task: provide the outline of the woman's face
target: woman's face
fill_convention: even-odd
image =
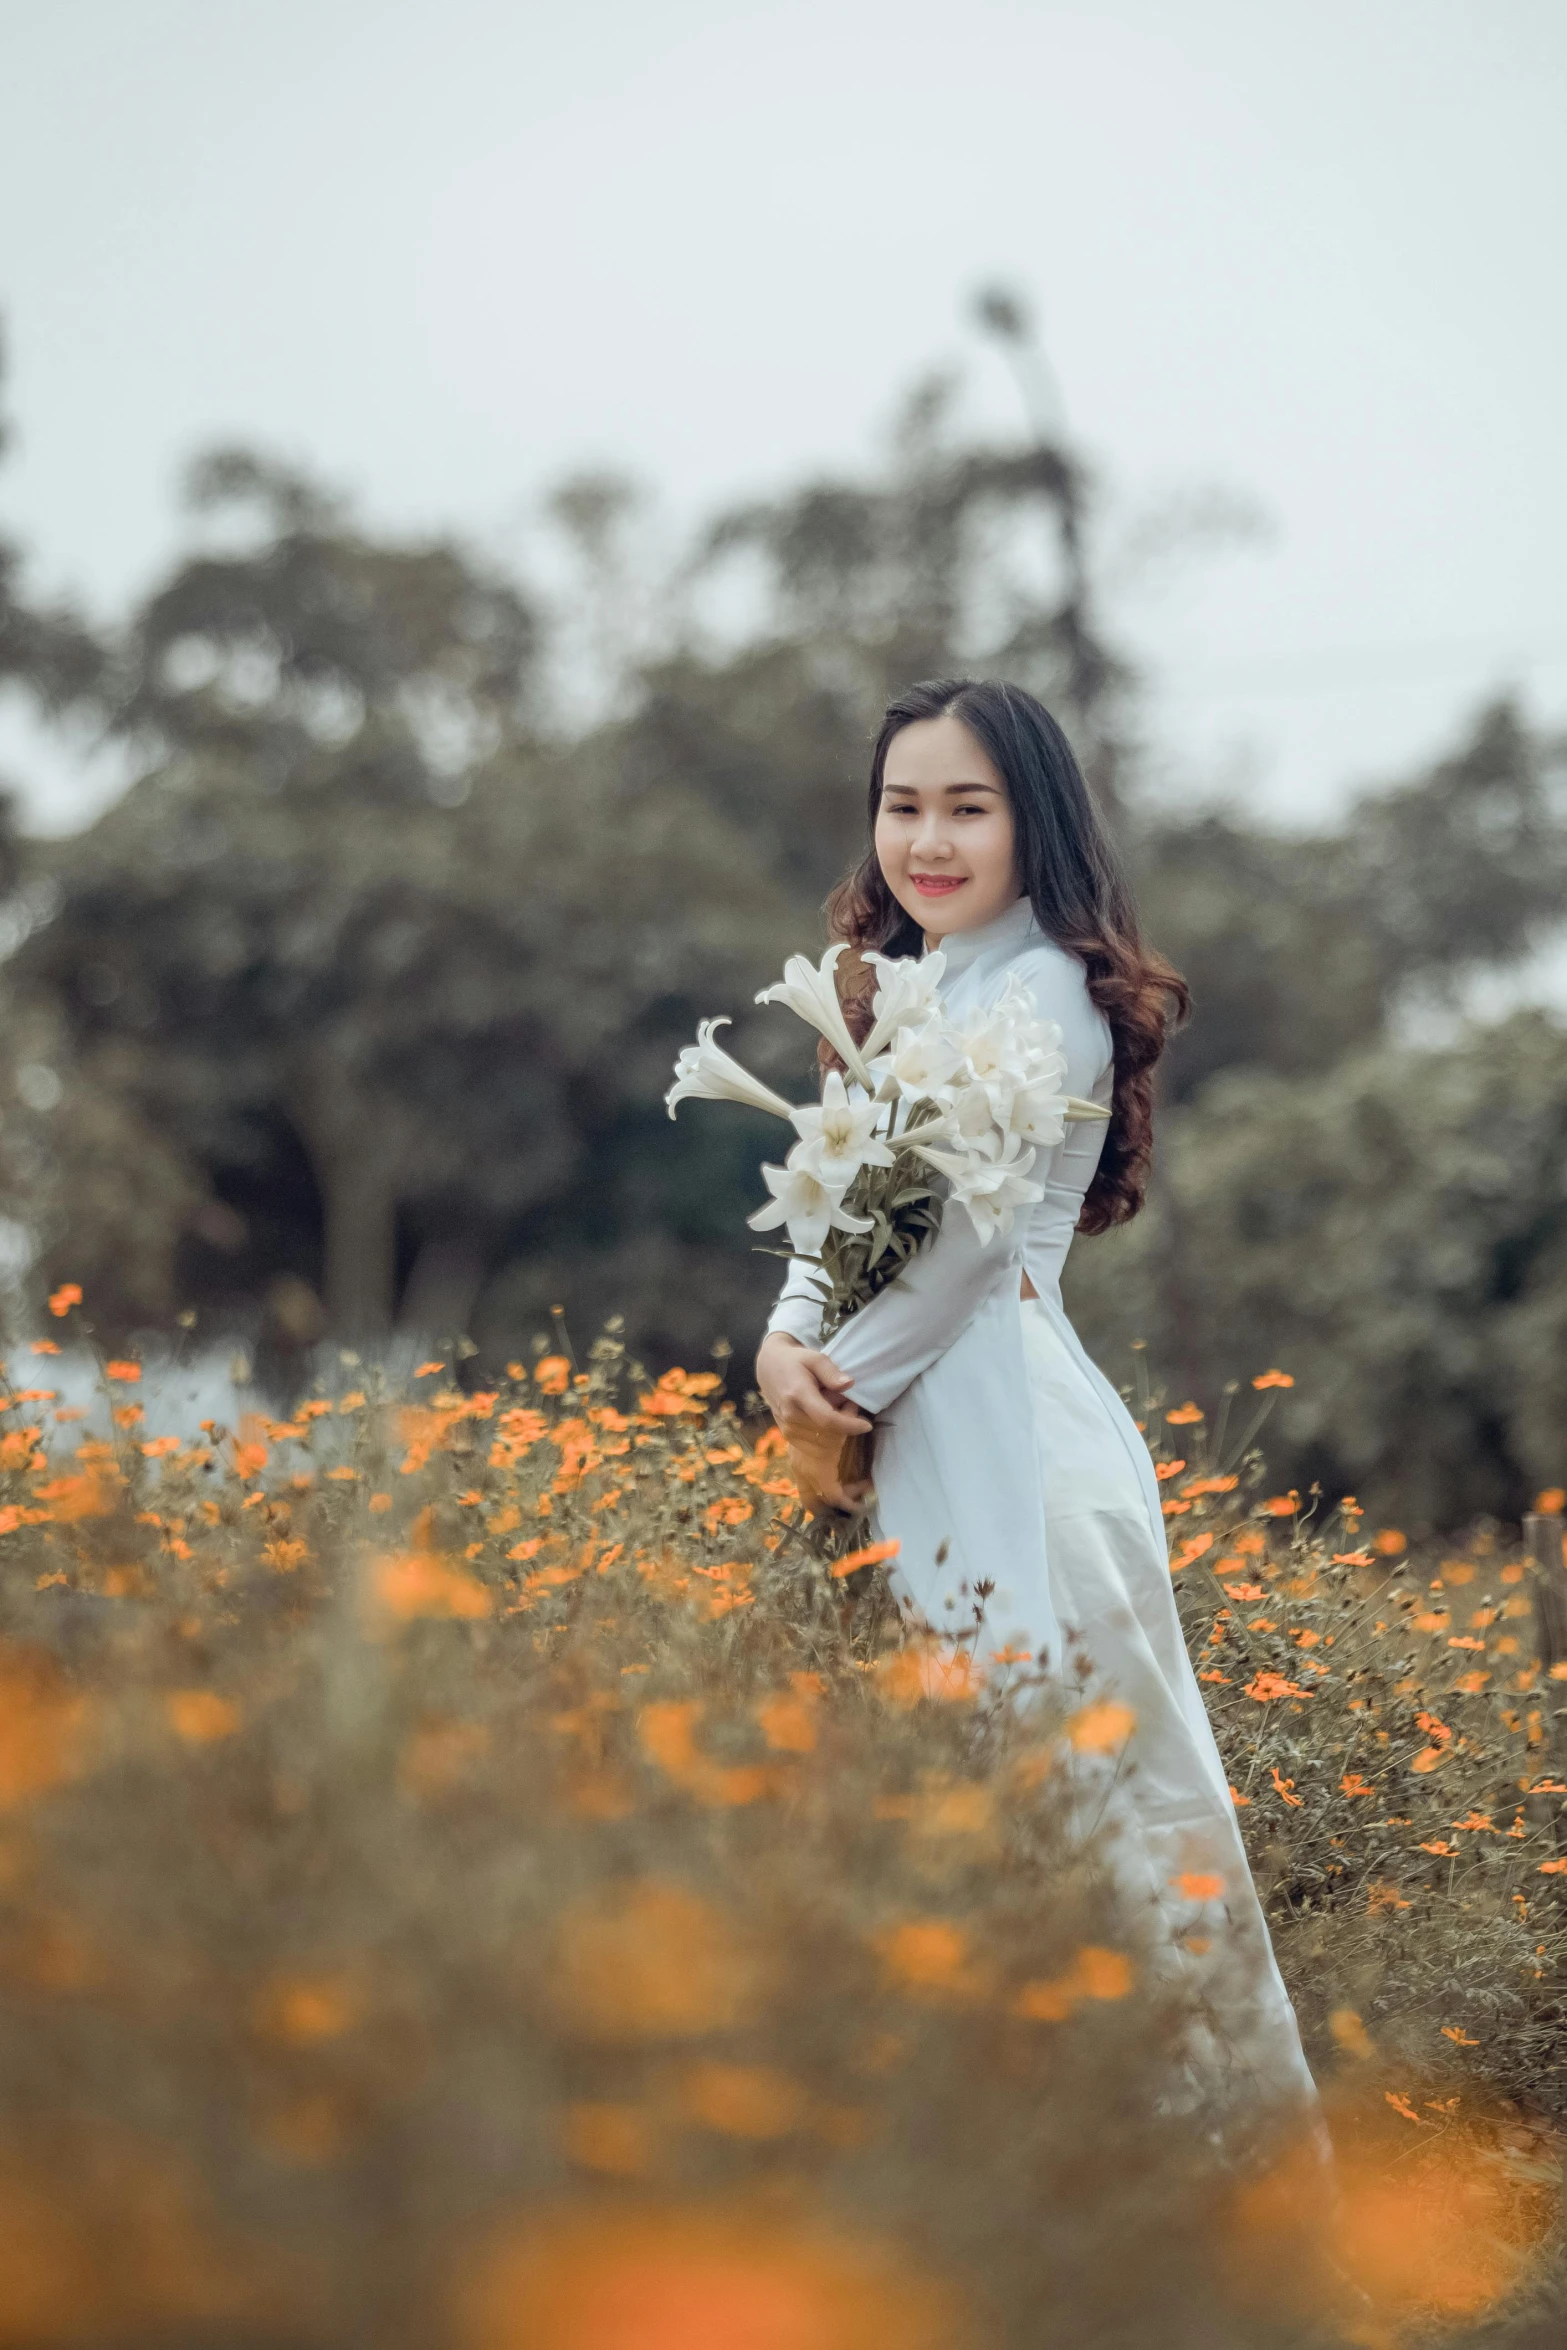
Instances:
[[[1000,915],[1024,893],[1017,869],[1013,814],[1003,782],[980,745],[958,719],[951,714],[903,726],[888,748],[874,841],[878,861],[895,900],[921,925],[930,946],[945,936],[981,927]]]

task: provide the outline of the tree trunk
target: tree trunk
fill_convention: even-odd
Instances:
[[[487,1270],[488,1250],[477,1234],[460,1232],[431,1238],[420,1247],[403,1293],[398,1312],[398,1330],[440,1346],[469,1335],[469,1323]]]
[[[332,1335],[350,1342],[385,1337],[392,1328],[396,1277],[396,1190],[390,1151],[375,1112],[331,1053],[318,1051],[298,1061],[287,1090],[286,1107],[311,1159],[323,1215],[323,1302]]]
[[[395,1287],[395,1198],[386,1176],[367,1149],[363,1156],[318,1171],[324,1211],[323,1288],[327,1318],[334,1335],[354,1340],[380,1338],[391,1330]]]

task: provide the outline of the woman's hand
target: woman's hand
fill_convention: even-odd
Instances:
[[[849,1513],[858,1508],[869,1490],[867,1482],[844,1483],[841,1472],[842,1452],[849,1437],[870,1432],[872,1422],[843,1395],[851,1380],[827,1354],[809,1350],[786,1332],[772,1332],[764,1340],[755,1363],[758,1386],[789,1446],[793,1470],[807,1509],[823,1504]]]

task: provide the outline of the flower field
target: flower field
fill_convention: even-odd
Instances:
[[[1173,1886],[1178,1941],[1118,1895],[1094,1796],[1118,1771],[1125,1713],[1086,1680],[1073,1701],[980,1680],[963,1651],[903,1645],[870,1555],[804,1524],[779,1446],[709,1372],[640,1379],[608,1336],[585,1366],[546,1352],[482,1389],[431,1363],[398,1395],[372,1380],[184,1437],[157,1429],[151,1365],[109,1360],[92,1410],[61,1400],[50,1341],[14,1353],[0,1387],[0,2345],[407,2345],[416,2350],[1009,2350],[1040,2345],[1550,2344],[1561,2339],[1558,2131],[1567,2117],[1561,2005],[1567,1952],[1566,1689],[1535,1658],[1529,1569],[1493,1534],[1415,1560],[1399,1532],[1266,1491],[1253,1429],[1146,1401],[1182,1608],[1340,2151],[1336,2197],[1304,2148],[1223,2107],[1191,2057],[1228,1997],[1215,1882]]]

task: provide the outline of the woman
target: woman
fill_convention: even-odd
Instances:
[[[1142,945],[1129,889],[1064,734],[1037,699],[1007,684],[934,680],[891,703],[874,750],[870,791],[871,853],[828,902],[833,935],[860,949],[945,953],[944,1000],[959,1018],[991,1003],[1014,974],[1062,1031],[1067,1090],[1109,1110],[1108,1123],[1076,1122],[1032,1170],[1044,1196],[1003,1238],[981,1247],[969,1218],[954,1215],[890,1286],[820,1345],[820,1303],[806,1267],[794,1264],[757,1359],[757,1380],[808,1486],[845,1509],[866,1498],[838,1469],[846,1438],[874,1427],[876,1533],[900,1544],[892,1584],[907,1621],[974,1638],[979,1656],[1027,1654],[1042,1669],[1090,1666],[1098,1684],[1136,1714],[1126,1758],[1120,1866],[1184,1928],[1192,1915],[1174,1880],[1190,1874],[1223,1878],[1223,1906],[1248,1992],[1230,2011],[1224,2056],[1264,2097],[1311,2097],[1311,2081],[1247,1867],[1226,1779],[1177,1619],[1156,1480],[1146,1447],[1115,1391],[1087,1357],[1063,1310],[1059,1278],[1074,1232],[1100,1233],[1139,1211],[1150,1170],[1152,1069],[1188,992],[1173,968]]]

